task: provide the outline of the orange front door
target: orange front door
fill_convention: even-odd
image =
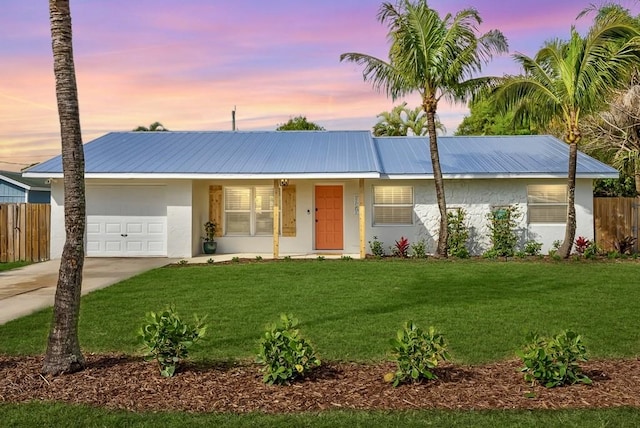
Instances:
[[[343,190],[342,186],[316,186],[315,191],[315,223],[316,221],[315,235],[316,249],[321,250],[339,250],[343,249]]]

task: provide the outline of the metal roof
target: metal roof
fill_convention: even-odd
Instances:
[[[439,156],[444,178],[486,177],[567,177],[569,146],[554,137],[546,135],[528,135],[524,136],[438,136]],[[425,176],[429,177],[433,175],[428,138],[410,137],[374,138],[378,151],[383,173],[388,176]],[[617,170],[579,151],[577,165],[577,177],[610,178],[619,176]]]
[[[378,173],[379,168],[369,131],[288,131],[283,132],[116,132],[107,134],[85,145],[85,169],[87,176],[91,174],[179,174],[231,176],[293,174],[347,174]],[[59,156],[30,169],[29,173],[55,173],[61,171],[61,158]]]
[[[251,132],[216,131],[210,132],[116,132],[107,134],[85,145],[85,175],[89,178],[125,177],[174,178],[208,178],[353,177],[428,178],[432,176],[427,137],[389,137],[373,138],[369,131],[273,131]],[[440,136],[438,140],[440,159],[444,176],[449,178],[480,177],[565,177],[568,163],[568,146],[552,136],[496,136],[454,137]],[[618,177],[616,170],[579,152],[577,172],[579,177],[596,178]],[[61,157],[57,157],[28,169],[27,175],[33,177],[56,177],[62,174]]]

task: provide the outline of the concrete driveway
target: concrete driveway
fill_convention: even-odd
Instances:
[[[60,260],[54,260],[30,265],[21,268],[0,272],[0,325],[43,308],[53,305],[58,275]],[[86,258],[83,275],[82,294],[86,294],[94,290],[102,288],[152,269],[166,265],[176,260],[165,258]]]

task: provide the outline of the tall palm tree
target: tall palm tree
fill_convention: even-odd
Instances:
[[[426,114],[431,159],[440,217],[439,233],[436,255],[447,257],[447,221],[444,185],[439,158],[436,129],[436,117],[438,104],[441,99],[453,102],[465,102],[481,85],[491,82],[490,78],[471,78],[496,53],[507,52],[508,45],[501,31],[493,30],[477,36],[477,27],[482,21],[478,12],[474,8],[465,9],[454,15],[448,14],[443,18],[427,5],[426,0],[400,0],[397,5],[383,2],[378,14],[378,20],[389,27],[388,38],[391,43],[388,62],[363,53],[343,53],[339,59],[364,65],[363,76],[366,81],[370,81],[376,90],[382,90],[393,99],[418,91],[421,97],[423,108]]]
[[[555,40],[547,42],[534,58],[518,53],[514,55],[515,60],[520,63],[524,71],[523,75],[506,77],[494,93],[495,101],[502,111],[515,110],[515,120],[529,119],[532,123],[544,126],[554,121],[563,123],[563,139],[569,146],[567,193],[568,198],[567,221],[564,241],[557,254],[565,258],[570,256],[576,230],[575,195],[577,148],[582,136],[580,124],[582,116],[600,110],[607,95],[626,81],[634,65],[640,61],[640,42],[637,27],[629,16],[612,10],[610,13],[599,15],[584,38],[572,27],[569,41]]]
[[[52,322],[42,372],[48,374],[72,373],[81,370],[85,367],[85,361],[80,349],[78,337],[78,321],[84,260],[85,202],[84,171],[84,157],[80,127],[79,110],[72,44],[72,30],[69,0],[49,0],[50,18],[56,92],[61,133],[62,161],[64,180],[64,207],[66,238],[62,253],[55,297]]]

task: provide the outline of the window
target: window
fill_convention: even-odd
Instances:
[[[413,188],[410,186],[374,186],[373,190],[373,222],[374,226],[381,225],[409,225],[413,224]]]
[[[528,223],[566,223],[567,215],[567,190],[566,185],[529,185],[527,188],[528,212]]]
[[[226,235],[269,235],[273,234],[273,208],[274,202],[273,189],[269,187],[227,187],[225,190],[225,231]]]

